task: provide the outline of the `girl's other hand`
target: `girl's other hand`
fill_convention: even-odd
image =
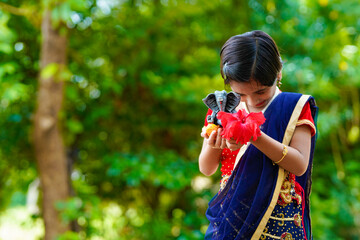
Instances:
[[[232,151],[234,151],[239,149],[244,145],[240,143],[235,143],[237,142],[233,139],[229,139],[231,140],[226,140],[226,146]]]

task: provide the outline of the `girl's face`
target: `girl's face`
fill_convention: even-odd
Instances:
[[[270,101],[274,95],[276,90],[276,80],[272,86],[264,86],[252,79],[248,82],[242,82],[230,81],[230,86],[233,92],[235,92],[241,96],[241,102],[245,102],[250,112],[260,112]]]

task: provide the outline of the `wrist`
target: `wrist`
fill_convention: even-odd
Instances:
[[[280,160],[274,161],[273,160],[273,165],[278,164],[283,161],[288,152],[288,150],[287,146],[283,144],[282,158],[281,156]]]
[[[260,134],[254,139],[254,137],[252,136],[249,141],[251,144],[252,144],[259,141],[259,139],[261,139],[264,133],[261,131],[260,130]]]

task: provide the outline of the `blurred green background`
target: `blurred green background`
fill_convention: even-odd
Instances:
[[[358,0],[251,0],[247,1],[225,0],[66,0],[58,1],[52,9],[53,24],[65,23],[68,43],[64,102],[60,117],[61,129],[71,170],[72,195],[68,200],[57,204],[62,220],[75,226],[59,239],[179,239],[202,239],[208,223],[204,215],[208,202],[218,189],[219,173],[209,178],[199,173],[197,160],[202,144],[200,134],[207,108],[201,101],[209,92],[225,89],[219,71],[219,49],[230,36],[257,29],[267,31],[278,44],[284,61],[282,90],[299,92],[314,95],[320,110],[318,121],[319,134],[314,161],[311,211],[314,239],[360,239],[360,146],[359,142],[360,94],[360,6]],[[1,0],[0,6],[0,239],[41,239],[44,233],[38,175],[34,151],[33,124],[37,96],[41,39],[40,23],[43,9],[50,1]]]

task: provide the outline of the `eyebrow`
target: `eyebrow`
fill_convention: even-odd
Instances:
[[[260,89],[254,92],[254,93],[258,93],[266,90],[270,87],[266,87],[262,89]],[[237,92],[236,91],[237,94],[242,95],[244,94]]]
[[[259,90],[254,93],[258,93],[264,91],[268,89],[268,87],[266,87],[264,88]]]

